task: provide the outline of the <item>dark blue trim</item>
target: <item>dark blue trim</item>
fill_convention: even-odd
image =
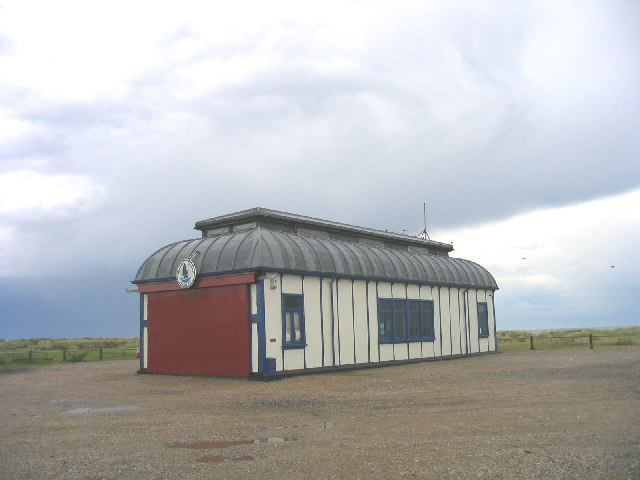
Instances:
[[[306,345],[305,323],[304,310],[304,295],[300,294],[289,294],[281,293],[282,313],[282,342],[283,348],[294,347],[305,347]],[[286,331],[287,313],[298,313],[300,316],[300,340],[296,341],[286,341]],[[287,298],[300,298],[300,308],[287,308],[285,305]],[[294,334],[294,324],[291,325],[291,333]]]
[[[478,295],[478,291],[476,290],[475,295],[476,311],[477,313]],[[480,343],[480,338],[482,338],[478,335],[477,343],[478,347],[478,352],[482,351],[481,350]],[[479,321],[478,324],[479,326]],[[478,330],[479,332],[479,327]]]
[[[306,342],[305,344],[291,344],[283,345],[282,348],[283,350],[302,349],[306,348],[307,346]]]
[[[406,324],[405,325],[406,333],[408,338],[411,339],[410,332],[410,326],[409,317],[408,306],[407,308],[407,312],[405,316],[405,320]],[[410,346],[408,341],[407,343],[407,358],[411,359],[410,358]],[[409,285],[405,284],[405,298],[409,297],[408,296],[408,286]]]
[[[145,349],[144,340],[144,329],[147,325],[147,321],[144,320],[144,294],[140,294],[140,344],[139,342],[140,348],[140,370],[144,370],[144,347]]]
[[[334,285],[335,279],[332,278],[330,283],[331,287],[330,299],[331,303],[331,330],[332,352],[332,361],[334,367],[336,365],[335,352],[335,329],[334,296]]]
[[[432,300],[415,299],[407,298],[378,298],[378,333],[379,337],[378,342],[381,344],[397,344],[428,341],[426,342],[435,341],[434,322],[434,304]],[[380,321],[381,313],[389,313],[391,334],[388,338],[380,338]],[[410,336],[410,313],[418,313],[420,335],[416,337]],[[400,337],[396,335],[396,314],[404,314],[404,326],[405,336]],[[422,318],[422,314],[428,314],[427,320],[434,335],[426,335],[423,329]],[[409,308],[410,302],[417,302],[418,306],[418,310],[412,311]],[[380,304],[382,301],[390,303],[390,309],[383,309]],[[394,302],[402,302],[404,306],[400,309],[396,308]]]
[[[382,276],[349,275],[341,274],[337,274],[331,278],[340,279],[346,279],[372,281],[378,281],[394,283],[401,283],[458,288],[472,288],[493,291],[498,290],[498,287],[485,285],[430,282],[413,279],[399,278],[391,278]],[[240,269],[203,274],[198,274],[198,278],[203,277],[209,277],[241,273],[263,271],[284,274],[290,274],[323,277],[328,275],[332,275],[331,272],[312,271],[293,269],[286,269],[269,266],[257,266],[252,268]],[[144,280],[130,281],[134,284],[141,284],[176,280],[175,277],[167,277]]]
[[[484,302],[477,302],[478,324],[478,332],[479,338],[489,338],[488,313],[488,306],[486,301]],[[481,306],[485,307],[481,313]]]
[[[258,344],[258,372],[266,372],[267,367],[266,362],[266,343],[265,320],[265,314],[264,285],[264,281],[260,281],[254,285],[256,285],[256,314],[251,315],[251,322],[256,323],[258,336],[257,340]]]

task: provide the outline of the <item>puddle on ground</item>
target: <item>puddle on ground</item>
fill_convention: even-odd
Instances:
[[[255,458],[247,455],[238,457],[226,457],[215,455],[217,456],[204,456],[197,459],[198,462],[203,463],[212,463],[214,464],[221,463],[226,460],[237,462],[242,461],[248,461],[255,460]]]
[[[166,445],[170,448],[202,449],[221,449],[228,448],[233,446],[242,445],[262,443],[280,443],[284,442],[297,441],[297,438],[277,437],[268,437],[252,440],[219,441],[207,441],[178,444],[172,444]]]
[[[277,437],[269,437],[257,439],[252,443],[280,443],[284,442],[297,441],[297,439],[295,438],[283,437],[279,437],[275,436]]]
[[[250,444],[255,442],[252,440],[237,440],[235,441],[210,441],[196,442],[181,444],[173,444],[167,445],[171,448],[203,449],[222,449],[237,445]]]
[[[73,409],[65,411],[66,414],[70,414],[72,415],[76,414],[95,413],[103,413],[116,412],[131,411],[140,409],[142,407],[136,406],[123,406],[121,407],[116,407],[94,408],[81,408]]]
[[[301,425],[279,426],[278,426],[274,428],[275,430],[290,429],[305,428],[311,426],[307,424],[299,424]],[[318,430],[323,430],[334,427],[336,425],[332,422],[322,422],[319,426]]]

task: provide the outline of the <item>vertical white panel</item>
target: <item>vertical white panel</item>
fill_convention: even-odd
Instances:
[[[409,342],[409,351],[408,358],[412,359],[417,358],[423,358],[423,347],[422,342],[414,342]],[[407,287],[407,298],[413,300],[421,299],[421,290],[419,285],[409,284]]]
[[[293,349],[287,349],[283,350],[284,354],[284,370],[296,370],[304,368],[305,354],[305,348],[295,348]]]
[[[338,281],[338,306],[339,328],[339,365],[354,364],[354,330],[352,300],[352,281],[348,279],[342,279]]]
[[[422,357],[426,358],[435,356],[435,342],[438,341],[437,333],[436,334],[436,340],[434,341],[422,342]],[[432,287],[428,286],[420,286],[419,298],[426,300],[433,300],[432,295]],[[438,321],[437,317],[437,313],[435,310],[436,305],[434,301],[434,332],[438,332],[436,330]]]
[[[491,330],[489,330],[490,335],[489,338],[485,337],[479,339],[479,351],[484,352],[488,351],[489,347],[489,341],[491,337]],[[478,291],[478,302],[487,302],[487,309],[490,309],[487,300],[487,294],[486,290]],[[490,318],[490,315],[488,311],[488,318]],[[479,336],[479,331],[478,334]]]
[[[408,347],[408,343],[395,343],[393,350],[393,356],[395,360],[405,360],[409,358]],[[392,288],[392,297],[395,299],[407,299],[406,288],[406,284],[393,283]]]
[[[413,342],[409,343],[409,358],[413,359],[416,358],[422,358],[422,347],[421,342]]]
[[[391,292],[391,283],[387,282],[379,282],[378,285],[378,298],[390,298],[392,297]]]
[[[141,339],[143,346],[143,368],[147,368],[148,362],[148,353],[149,347],[147,327],[143,327],[143,338]],[[143,308],[142,317],[144,321],[148,321],[148,300],[149,294],[143,294]]]
[[[451,338],[452,354],[456,355],[462,353],[461,349],[460,308],[460,289],[456,288],[449,288],[450,298],[450,310],[451,332]]]
[[[333,366],[334,360],[334,336],[333,331],[335,327],[334,322],[335,313],[333,310],[332,297],[333,281],[330,279],[322,279],[322,328],[324,336],[324,366]]]
[[[148,299],[149,295],[147,294],[143,294],[143,320],[147,321],[148,319]]]
[[[258,372],[258,327],[256,323],[251,323],[251,372]]]
[[[408,343],[404,342],[406,343],[395,343],[394,346],[394,359],[397,360],[407,360],[409,357],[409,352]]]
[[[402,299],[407,298],[406,293],[406,285],[404,284],[394,283],[392,286],[392,296],[393,298]]]
[[[394,360],[394,345],[392,344],[381,344],[379,345],[380,353],[380,361],[387,361]]]
[[[407,298],[412,299],[419,299],[420,297],[420,287],[417,285],[416,285],[411,284],[407,285]]]
[[[307,346],[305,350],[306,362],[306,368],[316,368],[322,366],[322,340],[321,317],[320,278],[316,277],[305,276],[303,281],[304,301],[305,329],[305,333]]]
[[[495,322],[496,322],[494,314],[495,311],[494,306],[494,296],[495,292],[488,292],[487,295],[488,312],[489,318],[489,333],[490,333],[488,349],[490,351],[495,351],[495,335],[496,329]]]
[[[378,340],[379,330],[377,318],[376,282],[368,282],[368,293],[369,321],[369,327],[371,346],[370,354],[371,356],[371,362],[375,362],[379,361],[378,348]]]
[[[434,303],[434,327],[435,339],[433,344],[435,356],[442,356],[443,354],[441,346],[442,338],[441,319],[440,296],[439,294],[441,289],[440,287],[432,287],[432,296]]]
[[[300,275],[286,274],[281,275],[282,293],[285,294],[302,294],[302,278]]]
[[[257,301],[256,284],[251,284],[250,287],[250,310],[251,314],[257,314]]]
[[[353,282],[353,297],[355,328],[355,337],[356,363],[367,363],[369,360],[369,328],[367,316],[367,285],[365,281],[358,280]]]
[[[447,356],[452,354],[451,333],[451,320],[449,304],[450,300],[450,291],[448,287],[442,287],[440,290],[439,301],[440,299],[441,324],[442,332],[442,355]]]
[[[478,291],[474,289],[470,289],[468,293],[469,325],[470,333],[470,353],[477,353],[479,350],[479,335],[478,328],[477,305]]]
[[[276,359],[276,371],[283,370],[282,359],[282,317],[281,294],[281,283],[278,275],[275,288],[270,288],[272,275],[274,274],[267,273],[264,282],[265,320],[266,352],[266,357],[272,357]]]
[[[379,344],[379,361],[388,361],[394,359],[394,348],[393,344],[386,344],[382,343],[384,344]],[[392,298],[392,288],[391,283],[387,282],[379,282],[377,286],[378,298]],[[377,321],[377,313],[376,315],[376,323]],[[377,305],[376,307],[376,313],[377,311]]]
[[[251,345],[251,372],[258,372],[258,341],[257,324],[250,322],[251,333],[250,337]],[[250,311],[251,315],[257,314],[257,291],[256,284],[251,284],[249,292]]]
[[[148,334],[147,327],[144,327],[143,332],[143,343],[144,347],[143,352],[143,368],[147,369],[148,363],[148,349],[149,351]]]

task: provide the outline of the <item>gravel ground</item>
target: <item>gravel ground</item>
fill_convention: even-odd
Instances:
[[[135,374],[137,362],[126,361],[65,364],[0,374],[0,479],[115,479],[428,478],[432,479],[499,478],[560,478],[583,479],[640,478],[640,348],[609,348],[513,352],[459,359],[332,374],[296,377],[268,383],[232,379]]]

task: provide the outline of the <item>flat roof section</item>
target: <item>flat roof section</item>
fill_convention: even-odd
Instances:
[[[452,245],[421,238],[390,232],[356,226],[305,216],[257,207],[196,222],[195,229],[201,231],[203,237],[209,237],[262,227],[275,231],[298,234],[307,237],[331,239],[427,254],[447,256],[453,249]]]

